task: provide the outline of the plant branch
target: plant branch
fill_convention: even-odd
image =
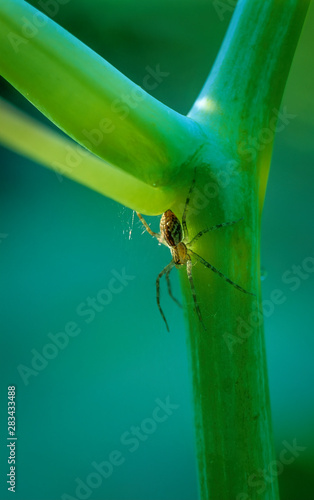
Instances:
[[[40,123],[1,99],[0,100],[0,142],[14,151],[56,172],[56,182],[63,180],[63,175],[119,202],[130,208],[151,215],[159,214],[172,205],[176,197],[176,191],[172,188],[154,188],[119,169],[98,158],[68,138]]]
[[[311,0],[239,0],[214,66],[202,90],[188,115],[203,125],[216,139],[224,150],[229,149],[230,155],[234,158],[240,157],[242,168],[255,168],[256,164],[261,169],[260,190],[261,208],[265,193],[276,122],[284,88],[307,11]],[[258,161],[247,164],[243,160],[252,160],[252,147],[256,149]],[[268,136],[267,144],[261,149],[259,142],[263,133]]]
[[[0,7],[0,31],[1,37],[0,74],[6,79],[54,123],[79,143],[108,162],[119,167],[142,181],[154,186],[163,186],[174,180],[180,171],[181,164],[198,149],[202,132],[197,124],[162,104],[128,79],[107,62],[77,39],[33,7],[21,0],[2,0]],[[148,89],[159,84],[166,75],[157,69],[154,73],[147,73],[144,83]]]

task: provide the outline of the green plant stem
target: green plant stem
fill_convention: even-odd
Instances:
[[[304,20],[311,0],[239,0],[224,40],[214,65],[204,86],[188,115],[202,125],[209,132],[217,146],[229,153],[231,157],[239,161],[245,170],[259,168],[259,180],[260,190],[259,195],[260,211],[264,200],[273,144],[276,122],[283,93]],[[251,138],[255,139],[254,144],[261,141],[260,137],[264,130],[263,142],[254,147],[258,156],[254,162],[243,162],[244,152],[249,148],[248,143]]]
[[[207,234],[197,241],[193,250],[245,289],[255,293],[256,298],[243,293],[197,262],[193,268],[196,292],[206,330],[201,325],[194,310],[190,287],[187,281],[185,269],[181,271],[181,281],[186,304],[189,327],[188,341],[193,384],[200,493],[201,500],[247,500],[253,498],[264,500],[276,500],[278,496],[276,476],[271,482],[261,481],[262,487],[254,489],[260,470],[267,469],[275,458],[272,440],[271,420],[264,344],[259,265],[259,223],[256,210],[257,187],[253,178],[248,180],[239,173],[237,188],[231,180],[227,187],[219,189],[219,197],[208,200],[207,207],[188,218],[189,233],[192,237],[204,228],[230,220],[245,218],[233,226]],[[213,176],[205,169],[198,177],[196,192],[198,196],[207,191],[206,186],[213,184]],[[228,197],[228,211],[225,210],[224,196]],[[196,206],[192,196],[191,205],[193,214]],[[251,187],[252,197],[247,198],[246,193]]]
[[[309,2],[297,0],[282,1],[268,0],[240,0],[218,58],[205,86],[188,115],[201,124],[207,132],[211,146],[203,155],[203,168],[197,171],[198,178],[188,226],[191,237],[202,229],[225,221],[245,218],[237,225],[207,234],[195,243],[195,251],[235,282],[255,293],[256,298],[242,293],[198,263],[193,268],[196,291],[206,329],[202,327],[194,310],[190,287],[185,272],[181,271],[181,282],[186,302],[193,383],[200,492],[201,500],[278,500],[277,477],[272,476],[268,482],[261,471],[269,471],[275,459],[273,444],[263,329],[260,277],[260,222],[274,135],[265,144],[258,141],[252,157],[244,154],[249,136],[259,139],[259,131],[274,124],[273,108],[279,109],[285,83]],[[215,196],[207,196],[214,185],[218,189]]]
[[[5,78],[54,123],[79,143],[111,164],[117,166],[142,181],[156,187],[166,185],[179,173],[181,164],[186,161],[189,154],[198,148],[202,136],[199,125],[169,108],[151,96],[142,88],[132,82],[97,54],[46,16],[26,2],[19,0],[2,0],[0,6],[0,32],[1,40],[0,63],[0,74]],[[143,87],[147,89],[156,84],[160,84],[167,74],[157,74],[157,81],[149,71],[143,81]]]
[[[32,160],[53,170],[56,174],[55,182],[62,182],[63,177],[67,177],[121,203],[135,210],[152,215],[156,215],[164,211],[172,205],[177,195],[176,190],[171,187],[154,188],[131,175],[111,165],[92,154],[65,136],[40,123],[0,98],[0,140],[2,144]]]

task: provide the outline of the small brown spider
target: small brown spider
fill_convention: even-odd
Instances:
[[[182,225],[174,213],[170,209],[163,213],[160,222],[160,233],[153,232],[150,227],[140,213],[136,212],[147,232],[154,237],[161,243],[169,248],[172,256],[172,260],[159,274],[156,280],[156,295],[158,308],[169,332],[169,327],[166,319],[160,304],[160,278],[165,275],[167,283],[169,296],[181,307],[183,307],[172,294],[171,285],[169,276],[170,272],[174,266],[178,268],[183,265],[186,265],[187,273],[196,310],[199,319],[204,329],[206,330],[197,300],[195,288],[192,273],[192,263],[191,256],[224,279],[228,283],[232,285],[238,290],[244,293],[255,296],[251,293],[232,281],[217,269],[193,251],[190,249],[191,245],[207,232],[235,224],[244,218],[234,221],[222,223],[203,230],[201,231],[188,242],[188,232],[186,222],[187,209],[189,204],[190,198],[195,182],[194,178],[186,200],[182,218]]]

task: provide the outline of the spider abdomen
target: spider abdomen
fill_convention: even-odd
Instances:
[[[167,210],[162,216],[160,222],[160,231],[165,241],[169,247],[174,247],[178,245],[182,240],[182,229],[181,224],[179,220],[171,210]]]

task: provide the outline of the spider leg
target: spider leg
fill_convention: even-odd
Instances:
[[[206,261],[200,256],[190,249],[189,252],[191,254],[200,262],[206,267],[210,269],[217,274],[226,281],[226,282],[230,284],[240,291],[244,293],[249,295],[256,296],[255,294],[247,291],[243,288],[229,279],[221,272],[213,266]]]
[[[198,233],[198,234],[187,244],[190,245],[199,239],[200,237],[208,232],[228,226],[232,225],[244,219],[243,218],[243,217],[239,219],[234,221],[222,223],[203,230]]]
[[[181,308],[182,308],[182,306],[180,302],[173,296],[171,286],[170,275],[169,277],[172,267],[173,269],[173,266],[169,268],[165,274],[167,276],[165,276],[166,278],[168,290],[169,295],[177,305]]]
[[[154,237],[156,237],[159,241],[160,237],[160,234],[158,233],[153,232],[150,227],[140,213],[136,212],[137,215],[148,233]]]
[[[186,266],[187,264],[187,273],[190,285],[193,298],[196,311],[199,319],[204,329],[205,331],[206,329],[206,328],[203,322],[203,321],[200,310],[197,300],[196,294],[193,277],[192,274],[192,261],[190,260],[188,260]]]
[[[183,213],[182,218],[182,225],[185,238],[189,237],[188,236],[188,233],[186,221],[187,210],[190,200],[191,194],[194,188],[195,183],[195,179],[196,169],[194,169],[194,175],[188,194],[186,199]]]
[[[173,266],[174,266],[174,262],[172,260],[158,275],[157,279],[156,280],[156,294],[157,304],[162,317],[166,325],[167,330],[169,333],[169,327],[166,319],[160,304],[160,280],[163,275],[170,272]]]
[[[159,242],[159,243],[164,245],[168,247],[167,243],[164,240],[161,234],[159,233],[153,232],[150,227],[147,223],[143,217],[140,213],[136,212],[136,213],[143,225],[146,231],[152,236],[156,238]]]

